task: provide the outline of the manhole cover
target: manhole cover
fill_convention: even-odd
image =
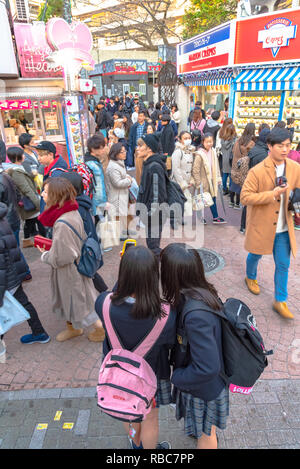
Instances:
[[[206,275],[207,276],[211,275],[221,270],[225,267],[225,263],[224,258],[217,253],[211,250],[204,248],[202,248],[197,250],[201,258],[204,268]]]

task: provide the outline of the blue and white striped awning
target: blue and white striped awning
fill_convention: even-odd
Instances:
[[[285,68],[269,68],[244,70],[237,76],[233,82],[234,91],[273,91],[296,90],[300,89],[300,67],[287,67]]]
[[[210,72],[205,72],[197,77],[192,79],[187,77],[183,77],[185,86],[205,86],[222,85],[231,84],[233,77],[233,71],[214,71]]]

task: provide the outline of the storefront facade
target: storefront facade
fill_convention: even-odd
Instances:
[[[205,111],[209,114],[215,110],[220,110],[223,114],[223,119],[227,114],[226,99],[229,98],[231,84],[233,79],[233,71],[232,67],[234,55],[234,25],[229,22],[184,42],[177,46],[177,73],[187,88],[189,93],[189,102],[192,109],[196,101],[201,101]]]
[[[35,142],[46,140],[52,141],[56,146],[58,153],[62,155],[70,165],[82,161],[89,133],[88,122],[88,109],[84,93],[78,91],[79,87],[77,79],[75,79],[76,71],[81,62],[88,61],[88,50],[82,51],[83,33],[90,32],[86,26],[78,28],[78,23],[71,28],[62,18],[55,18],[45,25],[43,22],[14,24],[14,32],[19,62],[19,78],[4,78],[0,93],[0,127],[1,137],[7,145],[17,145],[19,136],[24,130],[34,136]],[[74,77],[67,73],[64,65],[56,60],[58,54],[64,55],[67,46],[69,54],[73,57],[68,62],[68,73],[71,66]],[[51,31],[45,32],[50,22]],[[60,44],[65,40],[64,47]],[[68,44],[68,34],[71,38]]]
[[[235,66],[238,72],[233,84],[234,91],[230,111],[240,135],[248,122],[255,122],[257,131],[262,123],[267,123],[271,128],[278,121],[282,120],[295,128],[294,144],[300,143],[300,58],[299,54],[300,46],[300,9],[280,11],[275,14],[261,15],[253,18],[237,21],[235,48]]]
[[[272,127],[279,119],[292,124],[295,129],[294,144],[300,142],[300,28],[300,9],[289,9],[270,14],[264,14],[233,21],[183,43],[177,47],[177,72],[195,99],[201,100],[205,110],[215,109],[222,110],[222,100],[213,94],[217,89],[219,96],[225,89],[229,100],[228,116],[233,118],[239,136],[248,122],[255,122],[257,131],[262,123],[267,123]],[[226,88],[222,88],[221,76],[228,73]],[[214,71],[209,68],[220,63],[219,68]],[[213,56],[206,60],[207,53]]]

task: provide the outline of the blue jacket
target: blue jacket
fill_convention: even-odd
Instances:
[[[174,120],[170,120],[170,123],[172,127],[174,133],[174,137],[176,137],[178,134],[178,132],[176,124]],[[162,131],[163,127],[161,123],[161,120],[158,121],[157,132],[158,132]]]
[[[91,234],[92,237],[98,242],[99,240],[96,231],[95,225],[91,214],[92,208],[92,201],[87,195],[83,194],[82,194],[76,198],[76,202],[77,201],[79,206],[78,210],[80,214],[83,221],[84,227],[84,229],[87,235]]]
[[[94,217],[97,213],[97,206],[104,207],[107,201],[107,199],[104,176],[102,164],[97,158],[88,153],[87,152],[84,158],[84,162],[90,169],[93,173],[95,182],[95,188],[93,193],[92,206],[92,214]]]
[[[139,124],[137,121],[136,123],[131,126],[129,136],[129,146],[133,155],[136,148],[137,142],[137,128]],[[148,122],[145,121],[144,123],[143,134],[146,133],[147,125],[148,127]]]
[[[226,385],[219,374],[224,371],[224,365],[222,351],[222,341],[221,320],[208,305],[201,301],[192,301],[196,305],[196,309],[192,308],[184,316],[183,329],[186,336],[190,351],[187,357],[187,365],[175,369],[171,380],[175,387],[202,399],[208,401],[216,399]],[[185,303],[183,302],[178,309],[182,311]]]

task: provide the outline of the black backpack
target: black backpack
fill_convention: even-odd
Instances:
[[[208,311],[220,317],[222,329],[222,348],[224,364],[224,371],[219,374],[232,393],[250,394],[256,382],[268,364],[267,356],[273,354],[272,350],[266,352],[262,338],[256,327],[256,321],[248,306],[239,299],[229,298],[223,305],[223,310],[215,311],[210,308],[203,302],[201,302],[201,309]],[[199,310],[199,300],[196,300],[188,298],[184,305],[179,321],[177,332],[177,342],[174,355],[174,363],[176,367],[187,366],[190,354],[189,347],[184,328],[184,318],[190,311]]]
[[[83,242],[82,246],[81,255],[80,259],[78,263],[74,262],[76,266],[79,273],[87,277],[92,278],[96,275],[97,271],[102,267],[103,261],[100,244],[89,234],[87,238],[83,240],[75,228],[71,224],[64,220],[59,220],[57,221],[67,225],[79,238]]]

